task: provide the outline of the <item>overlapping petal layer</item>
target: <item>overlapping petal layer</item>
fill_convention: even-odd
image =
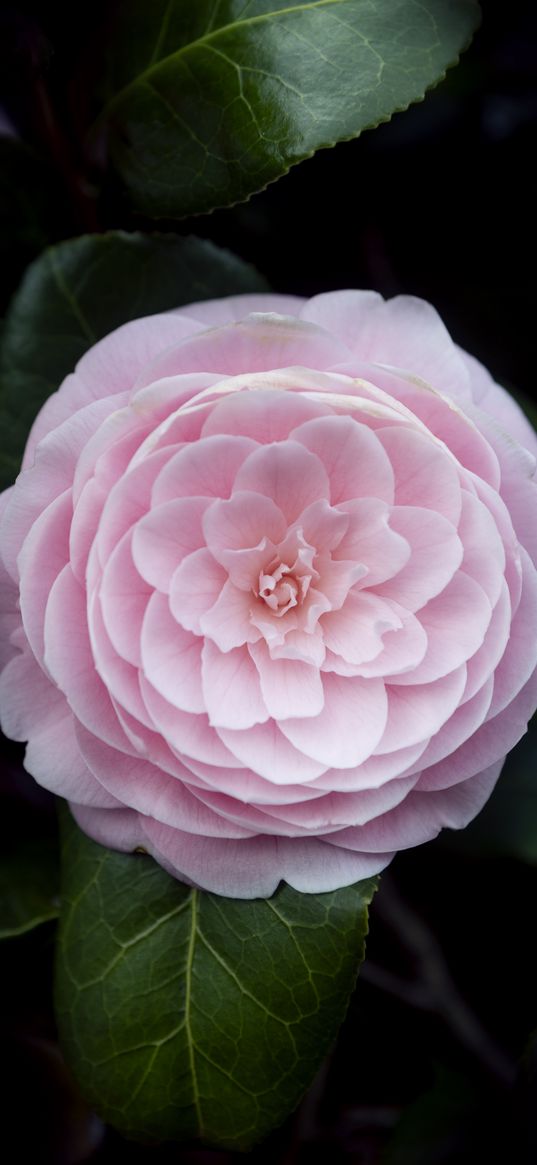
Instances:
[[[536,700],[537,576],[534,557],[535,436],[523,417],[477,363],[456,348],[431,306],[405,297],[386,303],[373,293],[341,292],[303,301],[279,297],[239,297],[133,322],[92,348],[38,417],[29,441],[24,470],[5,502],[2,526],[3,725],[10,736],[29,741],[25,764],[39,782],[68,798],[83,829],[105,844],[127,849],[141,845],[176,876],[221,893],[247,897],[270,894],[282,878],[303,891],[331,890],[382,869],[395,850],[428,840],[444,826],[461,827],[480,809],[498,775],[502,759],[523,733]]]

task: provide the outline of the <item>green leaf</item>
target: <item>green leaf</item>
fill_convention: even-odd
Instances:
[[[105,116],[109,125],[112,158],[138,210],[156,217],[180,217],[245,200],[317,150],[357,136],[423,97],[426,90],[439,81],[468,43],[480,19],[476,0],[248,0],[129,0],[121,5],[111,40]]]
[[[104,1119],[130,1137],[152,1140],[189,1140],[198,1136],[212,1145],[247,1149],[293,1110],[313,1078],[342,1021],[364,951],[368,905],[376,887],[374,879],[322,896],[304,895],[283,885],[270,900],[235,900],[192,889],[171,878],[147,856],[112,853],[84,837],[65,812],[64,828],[62,905],[57,970],[57,1015],[64,1052],[87,1099]]]
[[[268,290],[265,282],[249,265],[207,241],[170,235],[148,236],[115,232],[104,235],[83,237],[53,246],[31,265],[10,307],[3,331],[0,359],[0,432],[3,438],[0,459],[0,489],[10,484],[18,469],[31,423],[40,407],[90,346],[119,325],[134,318],[177,307],[198,300],[246,292]]]
[[[18,842],[15,848],[4,842],[3,851],[0,857],[0,938],[15,937],[35,928],[43,922],[57,918],[59,913],[59,873],[58,848],[54,839],[40,839],[24,843]]]

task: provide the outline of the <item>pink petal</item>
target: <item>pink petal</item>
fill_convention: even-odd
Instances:
[[[454,458],[437,442],[426,435],[404,426],[387,426],[378,431],[378,437],[387,453],[395,475],[395,505],[421,505],[444,515],[453,525],[457,526],[461,510],[461,491],[458,468]]]
[[[322,617],[322,629],[326,647],[349,663],[359,665],[374,659],[383,649],[383,634],[387,631],[399,628],[402,624],[401,618],[389,603],[366,591],[349,594],[344,605],[340,610],[329,612]]]
[[[499,487],[501,474],[498,459],[489,442],[468,415],[468,402],[461,411],[450,400],[413,383],[399,380],[400,390],[397,394],[434,436],[444,443],[464,468],[476,474],[495,489]]]
[[[305,301],[299,312],[301,318],[309,321],[325,329],[335,335],[353,351],[361,351],[361,345],[369,327],[376,320],[379,310],[385,306],[382,296],[372,291],[342,290],[319,294]]]
[[[348,350],[334,337],[313,325],[288,317],[255,313],[244,318],[231,327],[225,326],[202,331],[165,351],[161,357],[150,366],[151,379],[194,372],[215,372],[230,376],[301,365],[322,369],[328,368],[350,356]]]
[[[417,778],[413,776],[389,781],[377,788],[341,793],[335,792],[313,800],[283,807],[268,807],[266,813],[273,817],[310,831],[332,833],[348,826],[360,826],[395,807],[406,797],[415,784]]]
[[[229,573],[231,580],[242,589],[249,590],[257,587],[259,572],[274,552],[273,546],[284,539],[287,529],[287,524],[281,511],[270,498],[257,493],[239,491],[230,500],[213,502],[204,515],[203,528],[208,548],[213,556]]]
[[[128,530],[150,510],[151,492],[155,479],[162,468],[173,453],[173,449],[166,448],[155,452],[126,472],[112,489],[106,501],[98,527],[96,539],[101,563],[105,564],[119,541]]]
[[[302,799],[319,796],[319,791],[302,784],[276,784],[260,776],[252,770],[239,765],[234,769],[205,764],[182,753],[182,758],[189,771],[189,784],[201,789],[225,793],[243,803],[263,805],[268,804],[296,802]],[[249,731],[235,734],[245,736],[255,729]],[[218,730],[218,735],[222,732],[227,730]]]
[[[366,318],[363,329],[357,336],[354,350],[366,359],[408,370],[422,378],[436,388],[464,402],[469,395],[469,378],[463,361],[445,326],[434,308],[428,302],[413,296],[401,295],[379,305],[375,313],[371,312]]]
[[[396,849],[405,849],[431,840],[445,827],[457,829],[462,828],[479,812],[488,798],[498,778],[502,763],[492,766],[469,781],[463,782],[450,789],[434,793],[426,793],[416,790],[412,791],[402,804],[363,826],[330,835],[331,844],[353,847],[359,852],[375,853],[389,845]]]
[[[44,438],[37,451],[34,464],[19,475],[15,489],[11,492],[2,518],[1,529],[2,555],[6,568],[14,579],[18,580],[17,557],[26,536],[35,521],[47,506],[66,490],[71,490],[74,468],[81,450],[94,430],[115,406],[114,399],[95,402],[81,410]]]
[[[76,367],[77,374],[84,382],[93,397],[97,397],[131,388],[142,369],[172,344],[176,344],[186,337],[200,330],[200,322],[185,313],[180,314],[169,312],[139,318],[122,325],[91,347],[79,361]]]
[[[396,750],[383,756],[373,755],[361,764],[352,769],[330,769],[310,783],[311,790],[344,793],[368,789],[375,789],[394,778],[399,778],[419,771],[418,761],[425,751],[427,745],[425,741],[412,746]]]
[[[380,584],[376,589],[377,594],[388,599],[392,599],[411,612],[417,611],[446,587],[460,565],[463,554],[463,547],[455,529],[445,518],[431,510],[418,507],[397,507],[391,512],[390,526],[407,541],[411,548],[411,558],[394,577]]]
[[[300,517],[300,527],[307,543],[318,550],[331,551],[339,546],[349,527],[350,520],[347,514],[340,509],[331,507],[326,499],[322,498],[314,502],[303,511]],[[353,555],[344,554],[336,556],[343,558],[354,558]]]
[[[375,586],[396,574],[407,564],[411,553],[409,544],[403,536],[390,528],[390,510],[386,503],[375,498],[364,498],[343,503],[342,510],[348,517],[348,530],[334,552],[334,557],[363,564],[365,568],[361,586],[366,587]]]
[[[117,710],[117,704],[121,705],[121,709],[150,728],[151,724],[140,693],[138,669],[118,655],[110,640],[103,620],[101,607],[98,597],[94,593],[88,601],[88,626],[92,652],[97,671],[109,693]]]
[[[504,583],[497,603],[493,610],[490,622],[484,637],[483,643],[473,656],[467,663],[467,681],[464,696],[465,701],[470,699],[494,672],[503,656],[509,639],[511,623],[511,605],[507,585]]]
[[[69,559],[76,578],[83,585],[85,584],[88,561],[99,522],[108,494],[106,488],[94,478],[86,483],[79,497],[73,513],[69,534]]]
[[[490,718],[463,744],[443,760],[424,771],[419,782],[419,788],[427,791],[446,788],[479,774],[484,769],[504,759],[506,755],[519,741],[527,729],[528,720],[534,709],[537,699],[537,670],[517,695],[505,709]]]
[[[452,754],[480,728],[487,718],[490,707],[493,689],[493,680],[492,676],[473,697],[457,708],[444,726],[433,736],[423,754],[410,771],[423,774],[419,784],[419,788],[427,789],[427,770]]]
[[[159,503],[136,524],[132,538],[132,556],[138,574],[151,586],[165,594],[169,593],[172,575],[183,558],[205,545],[202,529],[202,518],[209,502],[206,497],[190,497]]]
[[[269,898],[282,880],[305,894],[331,891],[377,873],[388,864],[393,854],[364,855],[342,850],[313,838],[291,839],[260,836],[238,841],[199,838],[165,826],[146,818],[143,822],[145,833],[153,852],[159,861],[173,876],[209,891],[235,898]]]
[[[192,758],[198,760],[207,765],[234,770],[237,777],[237,759],[229,751],[216,732],[209,724],[207,715],[184,712],[171,704],[158,693],[142,675],[141,688],[145,703],[155,728],[180,757],[182,762],[187,765]]]
[[[83,758],[75,735],[73,716],[65,704],[65,713],[57,717],[54,723],[34,733],[26,748],[24,766],[40,785],[58,795],[83,805],[109,809],[119,806],[120,802],[105,789],[88,768]]]
[[[270,655],[273,660],[284,659],[301,661],[306,664],[311,664],[318,668],[324,663],[326,652],[321,625],[317,625],[311,632],[299,629],[286,630],[285,637],[281,644],[271,642],[267,639],[270,644]]]
[[[205,710],[201,679],[201,656],[202,640],[179,625],[170,611],[167,597],[155,591],[148,602],[142,626],[140,644],[141,666],[146,677],[157,691],[173,706],[186,712],[201,713]]]
[[[465,686],[466,676],[466,668],[464,664],[448,675],[430,683],[405,686],[392,684],[387,688],[389,710],[386,729],[381,741],[376,750],[378,755],[409,746],[429,738],[443,726],[458,706]]]
[[[392,599],[391,604],[401,620],[402,626],[396,630],[384,632],[382,639],[382,650],[374,660],[360,665],[357,674],[368,676],[383,675],[388,682],[404,674],[412,675],[422,662],[427,650],[427,635],[419,619],[396,604]]]
[[[43,628],[46,606],[50,590],[56,578],[69,559],[69,525],[72,515],[71,491],[67,490],[44,509],[31,528],[20,553],[18,561],[20,576],[20,602],[21,614],[27,638],[34,655],[42,664],[44,653],[44,641]]]
[[[205,640],[202,652],[202,680],[205,705],[210,723],[213,727],[244,729],[267,720],[269,715],[262,696],[258,672],[246,648],[237,648],[223,654],[210,640]]]
[[[330,498],[332,505],[350,499],[373,496],[392,504],[394,495],[394,477],[389,459],[374,432],[350,416],[321,417],[305,423],[293,431],[292,440],[300,442],[319,458],[324,465],[330,481]]]
[[[244,461],[257,447],[255,442],[245,437],[215,436],[201,439],[185,446],[172,457],[155,482],[152,497],[153,506],[178,498],[200,496],[211,498],[227,498],[231,494],[237,473]]]
[[[265,723],[256,725],[245,731],[239,731],[219,728],[218,734],[231,753],[242,763],[276,786],[291,785],[316,778],[326,771],[326,766],[321,762],[313,760],[294,748],[282,734],[274,720],[269,720]],[[248,798],[261,803],[262,793],[258,790]],[[281,795],[272,791],[272,801]],[[265,795],[269,804],[268,791]]]
[[[317,562],[317,567],[320,575],[317,588],[311,587],[309,593],[310,601],[316,592],[322,595],[326,601],[319,610],[319,616],[327,610],[338,611],[346,602],[352,587],[366,578],[367,568],[360,562],[332,559]]]
[[[41,731],[57,720],[65,711],[65,699],[47,677],[33,656],[27,651],[14,657],[7,663],[0,676],[0,699],[2,731],[12,740],[27,741],[35,731]]]
[[[248,837],[251,832],[220,818],[197,799],[182,782],[157,768],[145,759],[136,759],[110,747],[83,729],[78,729],[78,738],[86,763],[99,781],[126,806],[143,813],[150,812],[158,820],[162,819],[172,828],[206,836]]]
[[[496,384],[487,369],[476,358],[464,351],[458,350],[469,372],[474,400],[481,410],[497,420],[505,431],[510,434],[524,447],[537,455],[537,437],[534,429],[518,404],[507,390]]]
[[[463,489],[462,494],[463,507],[458,530],[464,549],[462,567],[466,574],[475,579],[487,595],[492,606],[496,604],[502,588],[506,560],[505,551],[498,529],[492,515],[485,505],[474,495]]]
[[[284,515],[288,523],[294,522],[311,503],[329,496],[330,484],[324,467],[317,457],[308,452],[300,443],[289,440],[284,443],[264,446],[249,455],[237,473],[234,489],[234,496],[237,491],[252,491],[270,498]]]
[[[253,643],[261,637],[261,633],[252,623],[250,617],[255,600],[251,593],[239,589],[228,579],[225,583],[215,603],[201,615],[199,622],[201,632],[212,640],[223,653],[246,643]]]
[[[83,589],[73,575],[71,568],[68,564],[60,573],[51,590],[47,605],[45,620],[45,663],[53,678],[67,697],[68,702],[76,717],[91,731],[97,731],[103,740],[129,751],[128,743],[118,722],[108,693],[96,671],[91,652],[87,626],[86,597]]]
[[[81,450],[74,469],[73,482],[73,498],[76,505],[84,487],[94,476],[105,483],[108,492],[125,471],[132,457],[146,436],[148,429],[147,420],[138,416],[126,403],[124,408],[118,408],[105,417],[101,423],[94,429]],[[123,395],[119,399],[122,403],[125,399]]]
[[[508,642],[503,656],[495,672],[495,686],[490,715],[495,715],[507,706],[517,695],[533,673],[537,657],[537,573],[526,551],[521,546],[522,588],[520,603],[512,619]]]
[[[307,301],[297,296],[272,293],[244,293],[238,295],[230,296],[220,299],[195,302],[176,312],[180,317],[184,312],[190,318],[194,318],[206,327],[218,327],[226,324],[239,321],[252,312],[273,313],[289,316],[299,316],[302,305]]]
[[[196,373],[174,376],[154,377],[154,363],[145,367],[137,378],[129,399],[130,406],[135,414],[143,418],[150,418],[151,432],[156,432],[157,445],[167,432],[170,425],[174,426],[176,420],[182,417],[186,424],[185,435],[179,440],[188,441],[198,439],[205,415],[191,406],[209,390],[220,383],[220,379],[216,373]],[[164,444],[169,444],[169,440],[164,440]]]
[[[69,807],[73,817],[81,829],[85,833],[102,846],[125,852],[133,852],[147,844],[146,837],[141,825],[140,815],[134,810],[128,809],[115,809],[111,810],[89,807],[72,802]],[[140,856],[139,861],[145,860]]]
[[[294,392],[257,388],[233,393],[215,401],[205,421],[202,432],[204,437],[216,434],[243,434],[261,444],[266,445],[272,442],[286,440],[293,429],[306,421],[319,416],[330,415],[332,411],[327,404],[309,398]]]
[[[140,646],[140,636],[142,624],[149,598],[152,592],[151,588],[137,571],[132,558],[132,535],[130,531],[125,534],[112,553],[104,569],[99,594],[104,623],[113,646],[122,657],[134,666],[140,666],[141,661]]]
[[[169,605],[175,620],[188,631],[201,635],[201,618],[215,603],[226,581],[226,573],[207,548],[200,548],[187,556],[180,564],[172,576],[170,583]]]
[[[395,678],[394,682],[403,685],[430,682],[454,670],[473,656],[482,644],[491,619],[492,611],[488,598],[478,583],[460,570],[439,595],[419,611],[419,620],[427,636],[427,651],[421,664],[412,672],[407,672]]]
[[[269,715],[278,721],[285,720],[291,717],[315,717],[322,711],[324,704],[323,686],[318,669],[313,665],[297,660],[282,658],[271,658],[264,642],[251,644],[249,651],[259,673],[262,697]]]
[[[327,673],[323,678],[325,701],[324,707],[317,717],[283,721],[280,725],[281,731],[294,746],[315,760],[336,768],[351,768],[361,763],[374,751],[382,737],[386,725],[387,711],[387,701],[384,685],[380,679],[366,680],[356,677],[343,678]]]

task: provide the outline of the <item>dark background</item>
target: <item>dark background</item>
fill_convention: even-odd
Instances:
[[[159,223],[159,228],[207,236],[256,265],[277,290],[309,295],[339,287],[373,287],[388,296],[402,292],[423,296],[437,307],[456,340],[484,361],[503,384],[535,401],[535,156],[537,109],[537,24],[532,3],[483,3],[483,26],[457,69],[421,104],[357,140],[320,153],[244,205],[181,223]],[[537,1056],[527,1043],[537,1024],[535,934],[536,869],[483,837],[468,831],[464,838],[443,839],[397,858],[372,908],[368,958],[337,1047],[295,1117],[250,1156],[258,1163],[330,1162],[334,1165],[477,1165],[481,1162],[529,1165],[537,1160],[536,1082]],[[4,309],[26,265],[47,243],[96,228],[154,229],[154,224],[131,215],[113,181],[96,201],[90,172],[81,187],[82,156],[76,128],[84,112],[85,44],[90,43],[106,4],[80,2],[67,12],[58,2],[28,2],[1,10],[3,107],[7,125],[27,143],[29,153],[13,165],[9,143],[0,140],[0,311]],[[51,1002],[53,926],[48,923],[33,934],[3,944],[1,1004],[6,1035],[4,1061],[9,1074],[3,1129],[21,1155],[47,1165],[162,1163],[223,1165],[244,1159],[224,1152],[131,1146],[88,1114],[63,1068],[55,1042]],[[21,769],[21,749],[5,745],[4,818],[9,834],[54,828],[54,808]],[[39,184],[33,179],[36,155],[41,167]]]

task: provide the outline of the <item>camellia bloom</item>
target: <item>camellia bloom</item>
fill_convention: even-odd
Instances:
[[[230,896],[269,896],[282,878],[301,891],[317,892],[345,885],[382,869],[396,850],[430,840],[443,826],[462,827],[481,809],[536,703],[537,590],[534,468],[537,439],[516,405],[475,360],[456,348],[434,310],[423,301],[350,291],[313,297],[246,296],[205,303],[128,323],[91,348],[40,412],[30,435],[22,474],[5,496],[1,532],[5,658],[1,698],[4,730],[15,739],[28,741],[25,766],[41,784],[68,799],[80,827],[103,844],[128,851],[141,846],[177,878]]]

